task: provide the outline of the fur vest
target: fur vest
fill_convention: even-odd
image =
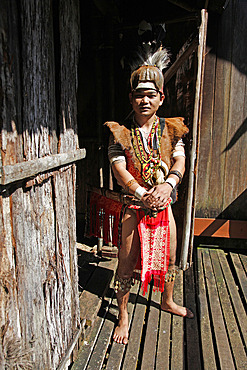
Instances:
[[[172,154],[174,150],[176,144],[184,135],[188,133],[188,129],[183,122],[185,118],[179,117],[174,117],[172,118],[165,118],[165,123],[160,142],[161,158],[167,165],[170,170],[172,163]],[[125,126],[113,121],[110,121],[105,123],[105,124],[110,130],[113,135],[114,141],[115,143],[119,143],[124,151],[127,159],[127,169],[129,170],[130,165],[129,161],[131,160],[134,168],[140,173],[141,171],[141,164],[136,156],[132,143],[131,130]],[[136,177],[132,170],[131,172],[134,177]],[[134,143],[137,145],[137,142]],[[136,140],[136,138],[133,139]]]

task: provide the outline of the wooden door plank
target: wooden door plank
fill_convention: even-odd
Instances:
[[[220,20],[218,20],[218,31],[214,36],[216,45],[214,50],[215,54],[222,56],[217,58],[215,75],[216,77],[214,95],[214,111],[212,129],[211,166],[210,179],[217,179],[217,181],[210,181],[209,184],[206,209],[211,211],[209,217],[216,217],[222,210],[224,193],[225,167],[226,154],[224,150],[226,146],[227,139],[229,104],[231,73],[231,63],[228,62],[231,60],[231,49],[227,46],[232,43],[232,11],[230,6],[225,9]]]
[[[246,3],[245,6],[245,10],[242,0],[236,0],[232,2],[233,27],[232,30],[232,42],[228,48],[231,52],[231,84],[229,105],[228,107],[229,111],[227,144],[225,149],[226,155],[225,172],[226,174],[231,172],[231,176],[225,176],[223,207],[224,211],[231,204],[230,216],[234,218],[239,215],[239,206],[236,207],[233,202],[246,188],[246,172],[247,168],[246,161],[246,156],[247,152],[246,145],[246,135],[238,135],[239,131],[244,128],[244,122],[246,119],[246,109],[245,105],[246,93],[246,83],[247,79],[246,74],[246,69],[240,61],[246,60],[246,52],[245,48],[247,27],[246,22]]]
[[[230,253],[231,259],[233,263],[237,276],[241,290],[245,304],[246,306],[247,302],[247,281],[246,274],[244,270],[240,260],[238,254],[234,253]]]
[[[137,365],[138,361],[138,357],[139,353],[142,334],[145,315],[147,307],[147,298],[149,295],[150,285],[148,291],[145,296],[140,292],[137,298],[137,301],[130,333],[129,340],[124,360],[123,366],[123,370],[135,369]]]
[[[224,252],[222,250],[218,250],[218,256],[221,266],[225,279],[228,288],[229,294],[233,303],[233,307],[235,311],[235,315],[237,319],[239,327],[239,331],[240,329],[246,348],[247,346],[247,327],[246,312],[243,305],[242,301],[240,297],[238,287],[237,287],[233,277]]]
[[[197,263],[198,277],[198,290],[199,312],[200,331],[201,339],[202,353],[203,365],[204,369],[216,370],[217,368],[216,363],[213,343],[209,315],[207,298],[206,293],[206,284],[204,278],[204,274],[202,260],[203,249],[198,249]]]
[[[226,285],[216,250],[211,250],[210,255],[214,272],[215,277],[221,305],[227,329],[228,336],[231,346],[231,348],[236,366],[239,369],[243,369],[247,368],[247,361],[245,352],[236,321],[233,308],[229,297]]]
[[[185,300],[185,304],[187,308],[191,309],[194,314],[194,319],[186,319],[186,338],[187,348],[186,346],[187,352],[187,363],[188,369],[196,368],[197,370],[201,370],[201,363],[200,348],[198,328],[197,321],[197,311],[195,297],[196,297],[194,275],[194,268],[193,264],[191,267],[184,272],[185,282],[184,281]]]
[[[170,349],[170,344],[171,322],[171,314],[167,312],[163,311],[161,311],[160,316],[160,326],[159,331],[158,344],[156,360],[156,369],[160,370],[164,370],[169,369]]]
[[[215,82],[216,56],[214,52],[211,52],[212,46],[216,43],[215,36],[217,29],[217,23],[210,24],[210,16],[209,18],[209,24],[207,36],[208,44],[209,45],[206,50],[205,69],[204,78],[203,99],[202,114],[202,122],[200,130],[200,152],[204,154],[199,156],[198,181],[196,212],[196,217],[205,217],[209,216],[205,212],[208,208],[208,192],[212,162],[211,160],[212,156],[212,146],[213,144],[211,139],[212,135],[212,130],[214,110],[214,100]]]
[[[120,369],[123,359],[124,354],[126,349],[126,345],[121,345],[113,341],[112,345],[108,359],[106,369],[111,370]],[[129,327],[129,333],[130,331],[132,322],[136,303],[140,287],[140,283],[136,283],[131,289],[130,294],[128,305]],[[113,304],[117,305],[117,303],[116,299],[114,299]],[[110,307],[110,311],[111,313],[111,309]]]
[[[172,334],[171,339],[172,337],[171,348],[171,362],[170,366],[171,370],[179,369],[183,369],[184,365],[184,318],[173,315],[172,320]],[[180,271],[176,278],[174,286],[174,300],[178,305],[183,305],[183,273],[184,272]]]
[[[232,357],[229,343],[226,331],[225,325],[220,306],[220,303],[216,286],[215,278],[213,272],[211,261],[208,250],[203,251],[203,267],[204,265],[206,283],[209,299],[209,304],[210,312],[212,317],[213,327],[214,331],[219,362],[222,369],[235,369]]]
[[[150,309],[148,317],[147,329],[146,334],[144,345],[143,355],[142,360],[141,369],[145,370],[148,369],[155,369],[156,353],[156,349],[158,330],[159,323],[160,307],[161,297],[161,293],[152,291],[152,293],[150,305]]]

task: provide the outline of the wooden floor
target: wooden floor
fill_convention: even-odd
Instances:
[[[84,339],[71,370],[86,369],[124,369],[128,370],[137,369],[190,369],[247,369],[246,351],[247,335],[246,305],[247,293],[247,255],[204,248],[198,248],[195,254],[193,266],[185,272],[180,271],[175,283],[174,300],[180,304],[184,304],[195,312],[195,318],[191,320],[171,315],[160,310],[160,293],[154,292],[151,285],[148,294],[143,296],[138,285],[132,287],[128,308],[130,324],[130,331],[129,342],[127,346],[117,344],[111,340],[118,314],[117,304],[112,286],[113,273],[116,267],[116,259],[98,259],[82,266],[81,275],[84,279],[85,288],[81,295],[81,315],[85,325]],[[107,290],[105,285],[110,284]]]

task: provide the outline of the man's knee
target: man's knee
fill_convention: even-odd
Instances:
[[[119,275],[123,278],[127,278],[132,276],[133,274],[133,272],[136,266],[137,260],[136,258],[129,258],[126,260],[121,260],[121,263],[119,260],[118,268],[117,270]]]

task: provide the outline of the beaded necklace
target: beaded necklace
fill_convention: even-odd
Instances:
[[[147,182],[150,180],[153,174],[159,166],[161,161],[160,148],[161,131],[160,122],[158,117],[156,117],[153,124],[151,131],[148,138],[148,145],[150,149],[150,154],[146,153],[144,147],[141,137],[139,128],[136,123],[131,125],[131,131],[134,150],[137,157],[141,164],[141,175],[144,181]],[[158,133],[158,154],[156,158],[153,158],[153,139],[157,129]],[[135,143],[134,139],[135,135],[137,139],[137,146]],[[153,163],[153,167],[151,167],[151,163]]]

